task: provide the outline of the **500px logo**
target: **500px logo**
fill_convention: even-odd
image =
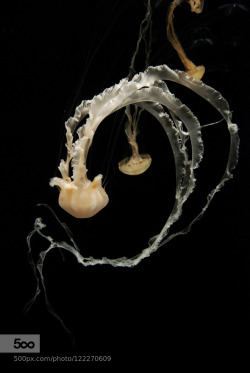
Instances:
[[[15,338],[13,347],[16,349],[22,348],[23,349],[28,348],[33,349],[35,346],[35,342],[33,341],[28,341],[30,342],[23,341],[19,338]]]
[[[40,351],[40,335],[36,334],[4,334],[0,334],[0,353],[39,353]]]

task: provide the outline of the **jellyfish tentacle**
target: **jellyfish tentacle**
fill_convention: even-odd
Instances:
[[[228,161],[227,166],[225,172],[225,176],[232,171],[236,167],[238,160],[239,147],[239,143],[238,126],[234,123],[232,123],[232,116],[229,105],[226,99],[217,91],[213,88],[196,79],[194,79],[186,73],[182,71],[175,70],[171,70],[167,65],[162,65],[157,67],[149,67],[146,71],[150,76],[154,76],[154,79],[163,80],[168,80],[173,81],[186,87],[194,92],[203,98],[215,108],[226,121],[228,130],[230,135],[230,147]]]

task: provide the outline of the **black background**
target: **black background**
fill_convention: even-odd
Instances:
[[[204,217],[195,224],[188,235],[177,237],[134,268],[114,268],[110,266],[81,267],[73,256],[65,252],[63,261],[59,251],[54,249],[45,260],[44,273],[48,296],[53,306],[75,337],[75,347],[71,346],[70,339],[58,321],[48,311],[41,294],[27,315],[22,314],[24,306],[34,295],[36,283],[27,259],[26,235],[32,230],[35,218],[40,215],[47,225],[47,233],[59,240],[65,239],[64,233],[44,207],[37,207],[37,203],[47,203],[54,209],[60,219],[68,224],[84,256],[103,257],[134,256],[146,247],[149,238],[160,231],[171,209],[174,193],[174,165],[169,145],[157,123],[150,124],[145,117],[145,128],[138,137],[143,149],[151,154],[153,162],[148,173],[132,180],[117,171],[117,162],[126,155],[127,147],[122,125],[122,114],[115,115],[98,129],[90,156],[89,172],[91,179],[98,173],[103,173],[110,203],[99,215],[87,221],[77,221],[66,214],[57,205],[58,191],[48,186],[49,179],[57,174],[57,167],[64,154],[64,122],[81,99],[89,99],[127,76],[129,63],[136,44],[139,28],[145,9],[143,1],[61,1],[41,2],[21,1],[9,2],[2,13],[1,59],[4,63],[2,70],[3,103],[1,147],[2,157],[2,182],[1,265],[1,333],[26,334],[37,333],[41,335],[41,356],[56,355],[111,355],[113,363],[155,361],[164,360],[167,367],[174,358],[175,364],[210,364],[219,356],[221,363],[231,360],[237,346],[244,352],[249,334],[249,258],[248,224],[249,220],[249,62],[247,56],[249,45],[249,5],[247,1],[238,2],[234,7],[229,1],[206,1],[202,15],[191,14],[186,3],[175,12],[175,28],[189,57],[197,64],[205,64],[206,72],[203,81],[221,92],[228,101],[233,112],[233,121],[238,124],[241,141],[239,163],[232,179],[215,197]],[[187,204],[179,228],[184,227],[204,203],[207,194],[217,183],[225,165],[229,137],[224,123],[203,130],[205,146],[211,151],[196,175],[201,181],[197,186],[197,193]],[[153,44],[150,64],[154,66],[166,63],[172,68],[183,69],[178,57],[166,39],[165,22],[169,1],[154,0],[153,5]],[[210,108],[203,108],[198,97],[172,84],[170,89],[187,104],[204,124],[214,120]],[[138,72],[145,68],[142,49],[135,65]],[[34,239],[32,246],[39,250],[47,248],[45,242]],[[5,358],[11,363],[12,354]]]

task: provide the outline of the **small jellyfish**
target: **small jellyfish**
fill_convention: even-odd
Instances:
[[[128,106],[125,111],[128,118],[126,125],[125,131],[131,148],[132,154],[131,156],[126,158],[119,162],[118,166],[120,171],[125,174],[130,175],[138,175],[143,173],[150,167],[152,160],[149,154],[140,154],[138,146],[136,139],[138,132],[138,122],[140,117],[141,111],[139,111],[137,106],[135,106],[135,112],[133,116],[131,115],[130,106]]]
[[[236,11],[246,12],[248,11],[247,7],[239,2],[235,2],[233,3],[229,3],[222,5],[218,7],[218,10],[222,10],[224,11],[226,16],[229,16]]]
[[[187,1],[190,5],[191,11],[198,14],[202,12],[203,8],[204,2],[203,0],[174,0],[171,4],[168,11],[167,20],[167,35],[168,39],[171,43],[178,54],[184,66],[186,71],[191,77],[201,80],[205,72],[205,68],[203,65],[197,66],[188,58],[175,32],[173,22],[174,15],[174,11],[177,6],[184,1]]]
[[[210,38],[201,38],[194,40],[191,44],[190,48],[195,48],[197,46],[204,46],[202,45],[210,46],[210,47],[214,45],[214,43],[212,39]]]

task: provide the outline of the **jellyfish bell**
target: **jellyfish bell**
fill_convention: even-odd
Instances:
[[[123,173],[129,175],[139,175],[143,173],[150,167],[152,160],[149,154],[142,154],[137,157],[136,158],[132,156],[124,159],[118,163],[119,170]]]
[[[205,67],[202,65],[198,66],[194,66],[196,67],[190,69],[187,71],[188,75],[192,77],[193,78],[200,80],[201,80],[205,72]]]
[[[194,12],[198,14],[202,12],[204,5],[204,0],[185,0],[190,4],[191,10],[191,12]]]
[[[61,179],[62,178],[53,178],[50,182],[50,186],[58,186],[60,190],[59,197],[58,201],[61,208],[63,209],[71,215],[76,218],[89,218],[94,216],[108,204],[109,198],[103,187],[101,183],[102,175],[97,175],[92,182],[89,180],[85,183],[79,186],[76,185],[74,181]]]

